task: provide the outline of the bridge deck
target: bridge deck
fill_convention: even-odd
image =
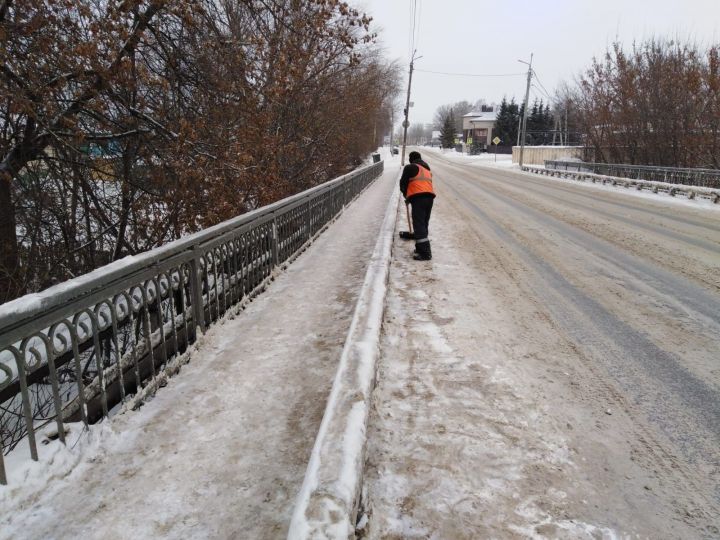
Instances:
[[[388,199],[396,184],[399,159],[389,159],[385,174],[368,188],[282,275],[239,316],[211,329],[190,363],[138,411],[117,416],[95,436],[95,443],[82,451],[82,458],[68,477],[51,479],[37,499],[30,492],[38,486],[14,481],[0,496],[3,512],[0,538],[284,538],[294,502],[302,480],[365,272],[367,260],[374,247]],[[53,458],[60,461],[70,459],[63,451]]]

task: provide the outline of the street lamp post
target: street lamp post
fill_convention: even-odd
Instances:
[[[414,51],[410,62],[409,77],[406,101],[406,106],[404,111],[403,132],[403,138],[401,160],[401,167],[405,164],[404,162],[406,150],[407,134],[407,130],[409,126],[409,115],[410,101],[412,77],[414,66],[414,61],[423,57],[415,57],[416,50]]]

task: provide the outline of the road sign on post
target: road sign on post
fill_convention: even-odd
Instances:
[[[496,163],[497,159],[497,147],[501,140],[497,135],[492,141],[495,147],[495,153],[494,160]]]

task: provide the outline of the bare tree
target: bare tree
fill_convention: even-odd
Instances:
[[[377,144],[377,133],[389,129],[391,107],[398,90],[397,70],[378,55],[368,30],[370,19],[344,2],[316,0],[222,0],[166,0],[50,2],[31,0],[22,3],[0,2],[0,32],[3,38],[0,101],[0,302],[87,271],[128,254],[137,253],[326,180],[356,166]]]
[[[579,79],[575,87],[568,90],[561,100],[570,102],[574,118],[594,152],[596,159],[601,161],[686,167],[720,167],[720,91],[719,46],[715,45],[703,50],[694,44],[653,39],[633,46],[628,52],[619,44],[615,44],[602,59],[594,59],[592,65]]]

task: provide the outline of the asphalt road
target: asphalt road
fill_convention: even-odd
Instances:
[[[466,164],[435,154],[427,154],[435,176],[440,201],[445,200],[464,214],[468,235],[498,251],[497,256],[514,263],[504,265],[512,280],[537,299],[544,313],[577,350],[577,356],[592,369],[608,400],[626,411],[631,422],[642,425],[646,438],[653,439],[654,466],[682,469],[692,488],[702,491],[709,506],[717,508],[720,497],[720,210],[607,190],[497,168]]]

